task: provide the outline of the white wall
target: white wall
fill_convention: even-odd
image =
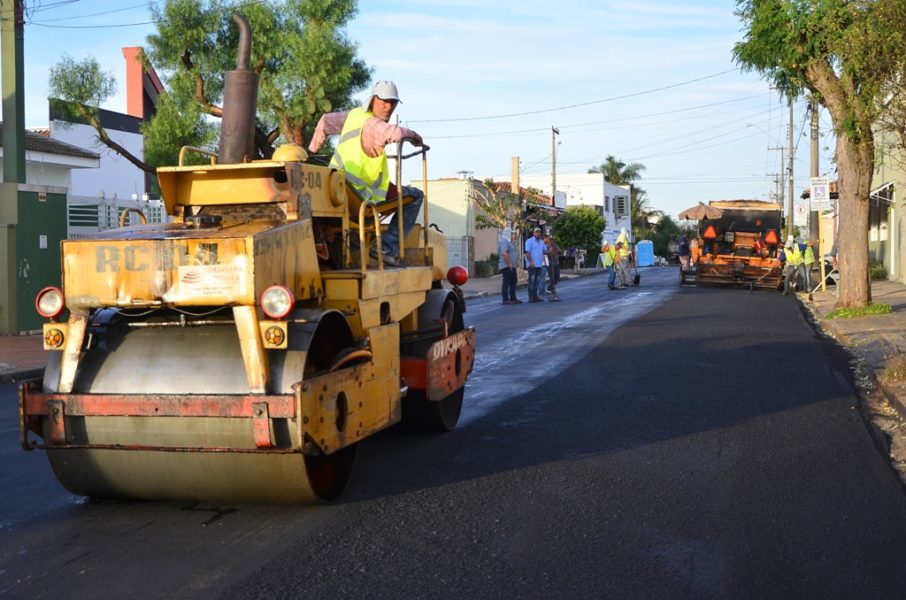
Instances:
[[[71,170],[95,169],[98,165],[98,161],[94,159],[47,153],[42,151],[26,150],[25,154],[26,166],[26,182],[33,185],[65,188],[69,188],[71,180],[70,176]],[[0,161],[3,155],[2,147],[0,147]],[[0,181],[4,180],[0,171]]]
[[[43,153],[36,153],[26,152],[26,182],[37,185],[70,188],[70,175],[73,167],[36,161],[36,155],[40,155]]]
[[[140,199],[144,192],[145,173],[133,165],[128,161],[99,142],[93,127],[81,124],[65,124],[54,119],[50,124],[50,137],[94,152],[100,155],[100,167],[96,169],[84,169],[73,171],[71,177],[70,194],[78,196],[99,197],[102,192],[109,199],[114,193],[118,199],[131,199],[135,193]],[[139,158],[143,158],[143,137],[139,134],[129,133],[107,129],[110,137]]]
[[[629,231],[629,221],[627,217],[617,218],[614,211],[614,197],[619,196],[629,196],[629,189],[605,182],[601,174],[577,173],[571,174],[567,173],[563,174],[557,173],[557,196],[565,192],[567,206],[576,205],[590,205],[604,207],[603,215],[606,221],[606,226],[603,237],[609,241],[615,241],[616,237],[624,227]],[[551,175],[520,176],[520,185],[524,188],[530,187],[541,190],[544,194],[550,194],[551,186]],[[511,181],[511,177],[506,175],[494,176],[495,181]]]

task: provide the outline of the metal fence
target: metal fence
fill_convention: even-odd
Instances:
[[[470,276],[475,276],[474,244],[471,236],[464,236],[462,237],[446,237],[447,261],[447,268],[457,265],[461,265],[466,267]]]
[[[161,200],[148,200],[105,198],[96,198],[81,196],[70,196],[67,200],[67,237],[72,240],[103,231],[119,227],[120,218],[123,212],[129,208],[141,210],[149,223],[160,223],[166,221],[166,213]],[[141,223],[139,215],[133,212],[127,216],[125,225],[135,225]]]

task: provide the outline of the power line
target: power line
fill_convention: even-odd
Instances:
[[[153,20],[152,21],[129,23],[124,23],[105,25],[52,25],[40,22],[31,21],[27,22],[28,25],[47,28],[70,29],[94,29],[117,28],[140,26],[156,24],[161,22]]]
[[[112,10],[90,14],[78,15],[62,18],[48,19],[39,21],[31,20],[25,21],[29,25],[47,28],[72,29],[103,29],[140,26],[160,24],[161,20],[154,20],[139,22],[98,25],[51,25],[50,22],[64,20],[70,21],[76,19],[104,15],[131,9],[137,6],[127,8],[113,9]],[[242,7],[257,4],[265,3],[269,0],[247,0],[249,1],[239,2],[231,6],[227,6],[223,7],[223,12],[228,13],[232,12]],[[78,0],[69,0],[56,3],[60,5],[71,3]],[[150,6],[158,3],[152,2],[147,5]]]
[[[661,87],[619,96],[558,107],[515,113],[477,117],[469,117],[438,119],[416,120],[410,122],[414,123],[453,122],[487,120],[539,114],[559,111],[614,101],[617,100],[641,96],[682,86],[698,82],[739,70],[738,66],[737,68],[727,70],[709,75],[686,81]]]
[[[147,3],[138,4],[105,11],[87,14],[77,15],[47,19],[44,19],[39,22],[31,22],[31,24],[44,24],[59,21],[66,21],[91,17],[100,16],[121,12],[129,11],[138,8],[148,8],[150,4],[146,2]],[[151,4],[156,4],[153,1]]]
[[[667,116],[722,105],[729,104],[763,96],[765,94],[757,94],[738,98],[666,111],[662,111],[630,116],[618,119],[612,119],[582,123],[576,123],[559,126],[562,130],[570,130],[604,123],[613,124],[626,123],[634,120],[662,116]],[[454,139],[474,137],[484,137],[517,135],[529,133],[548,132],[548,127],[484,132],[478,132],[440,136],[432,135],[431,139]],[[425,122],[425,121],[414,120],[405,122],[407,126],[412,123]],[[583,133],[597,131],[602,129],[583,130]],[[636,124],[631,126],[636,127],[645,126]],[[709,118],[715,115],[709,113]],[[614,128],[601,128],[605,130]]]

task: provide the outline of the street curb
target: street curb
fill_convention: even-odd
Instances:
[[[14,384],[28,379],[32,379],[42,377],[44,372],[44,368],[39,368],[35,369],[22,369],[0,372],[0,384]]]
[[[803,304],[813,316],[816,323],[826,334],[833,338],[851,355],[857,359],[862,360],[850,337],[843,331],[835,326],[833,320],[827,320],[804,301]],[[880,391],[896,412],[899,418],[906,420],[906,402],[894,391],[883,382],[883,371],[867,365],[865,371],[870,378],[876,389]]]

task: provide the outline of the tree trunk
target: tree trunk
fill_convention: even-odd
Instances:
[[[871,303],[870,275],[868,246],[869,202],[871,179],[873,168],[873,144],[869,142],[855,143],[846,134],[838,136],[836,153],[839,171],[838,184],[838,204],[839,226],[837,237],[838,262],[840,274],[838,296],[835,308],[863,307]]]

